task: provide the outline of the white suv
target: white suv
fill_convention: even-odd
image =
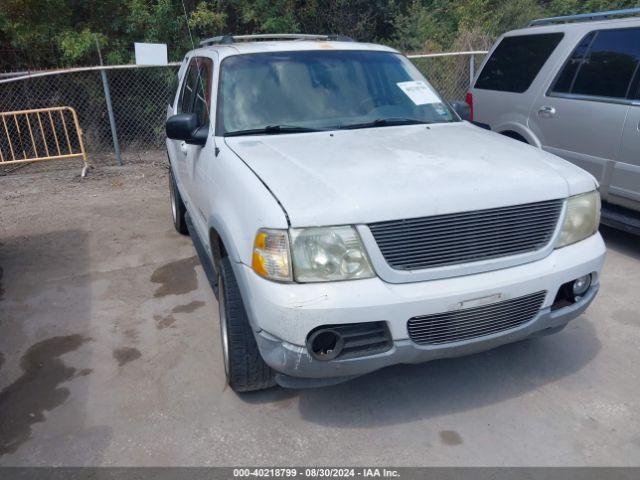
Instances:
[[[540,334],[556,332],[585,309],[595,297],[606,248],[597,230],[600,209],[596,182],[591,175],[558,157],[462,121],[405,56],[390,48],[321,36],[288,35],[273,37],[220,37],[187,54],[179,72],[179,87],[166,124],[172,208],[176,229],[183,234],[190,232],[206,269],[216,273],[225,368],[229,383],[235,391],[257,390],[277,383],[292,388],[332,384],[391,365],[464,355]]]

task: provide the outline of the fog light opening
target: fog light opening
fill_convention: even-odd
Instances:
[[[593,274],[588,274],[573,280],[562,285],[559,290],[551,307],[552,311],[569,306],[578,301],[588,292],[593,282]]]
[[[308,349],[313,357],[319,360],[325,361],[335,359],[342,351],[344,344],[344,339],[340,333],[330,329],[321,329],[311,334],[308,339]]]
[[[572,287],[572,291],[573,295],[576,300],[583,296],[587,292],[591,285],[591,274],[580,277],[573,281]]]

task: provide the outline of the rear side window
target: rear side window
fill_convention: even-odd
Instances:
[[[565,65],[551,91],[553,93],[569,93],[578,95],[624,99],[633,97],[636,84],[633,78],[638,76],[638,67],[640,63],[640,28],[633,29],[605,30],[591,33],[581,42]]]
[[[520,93],[527,90],[549,57],[563,37],[563,33],[553,33],[549,34],[542,34],[507,37],[503,38],[486,63],[475,84],[475,88]]]

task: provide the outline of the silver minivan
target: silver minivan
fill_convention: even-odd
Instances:
[[[590,172],[598,181],[603,202],[602,223],[640,234],[640,16],[640,8],[536,20],[526,28],[509,32],[501,36],[487,56],[466,98],[471,110],[472,120],[485,125],[495,131],[558,155]]]

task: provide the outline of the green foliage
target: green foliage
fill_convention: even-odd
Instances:
[[[194,11],[190,16],[188,22],[190,29],[200,36],[210,36],[222,32],[226,24],[226,15],[224,12],[216,11],[213,3],[202,1],[196,6]]]
[[[64,59],[70,63],[73,63],[89,56],[95,52],[97,47],[96,42],[98,42],[101,46],[106,44],[107,38],[101,34],[97,34],[86,28],[80,31],[64,30],[57,38],[59,47]]]
[[[133,61],[133,43],[137,41],[168,43],[170,60],[178,60],[202,38],[227,33],[291,32],[344,34],[360,40],[387,43],[405,51],[444,51],[456,49],[483,49],[488,47],[496,37],[505,31],[523,26],[533,18],[640,6],[640,0],[316,0],[183,0],[71,0],[1,0],[0,17],[0,53],[7,51],[13,54],[0,56],[0,70],[17,69],[21,60],[28,66],[41,68],[97,63],[96,38],[100,43],[105,63],[127,63]]]

